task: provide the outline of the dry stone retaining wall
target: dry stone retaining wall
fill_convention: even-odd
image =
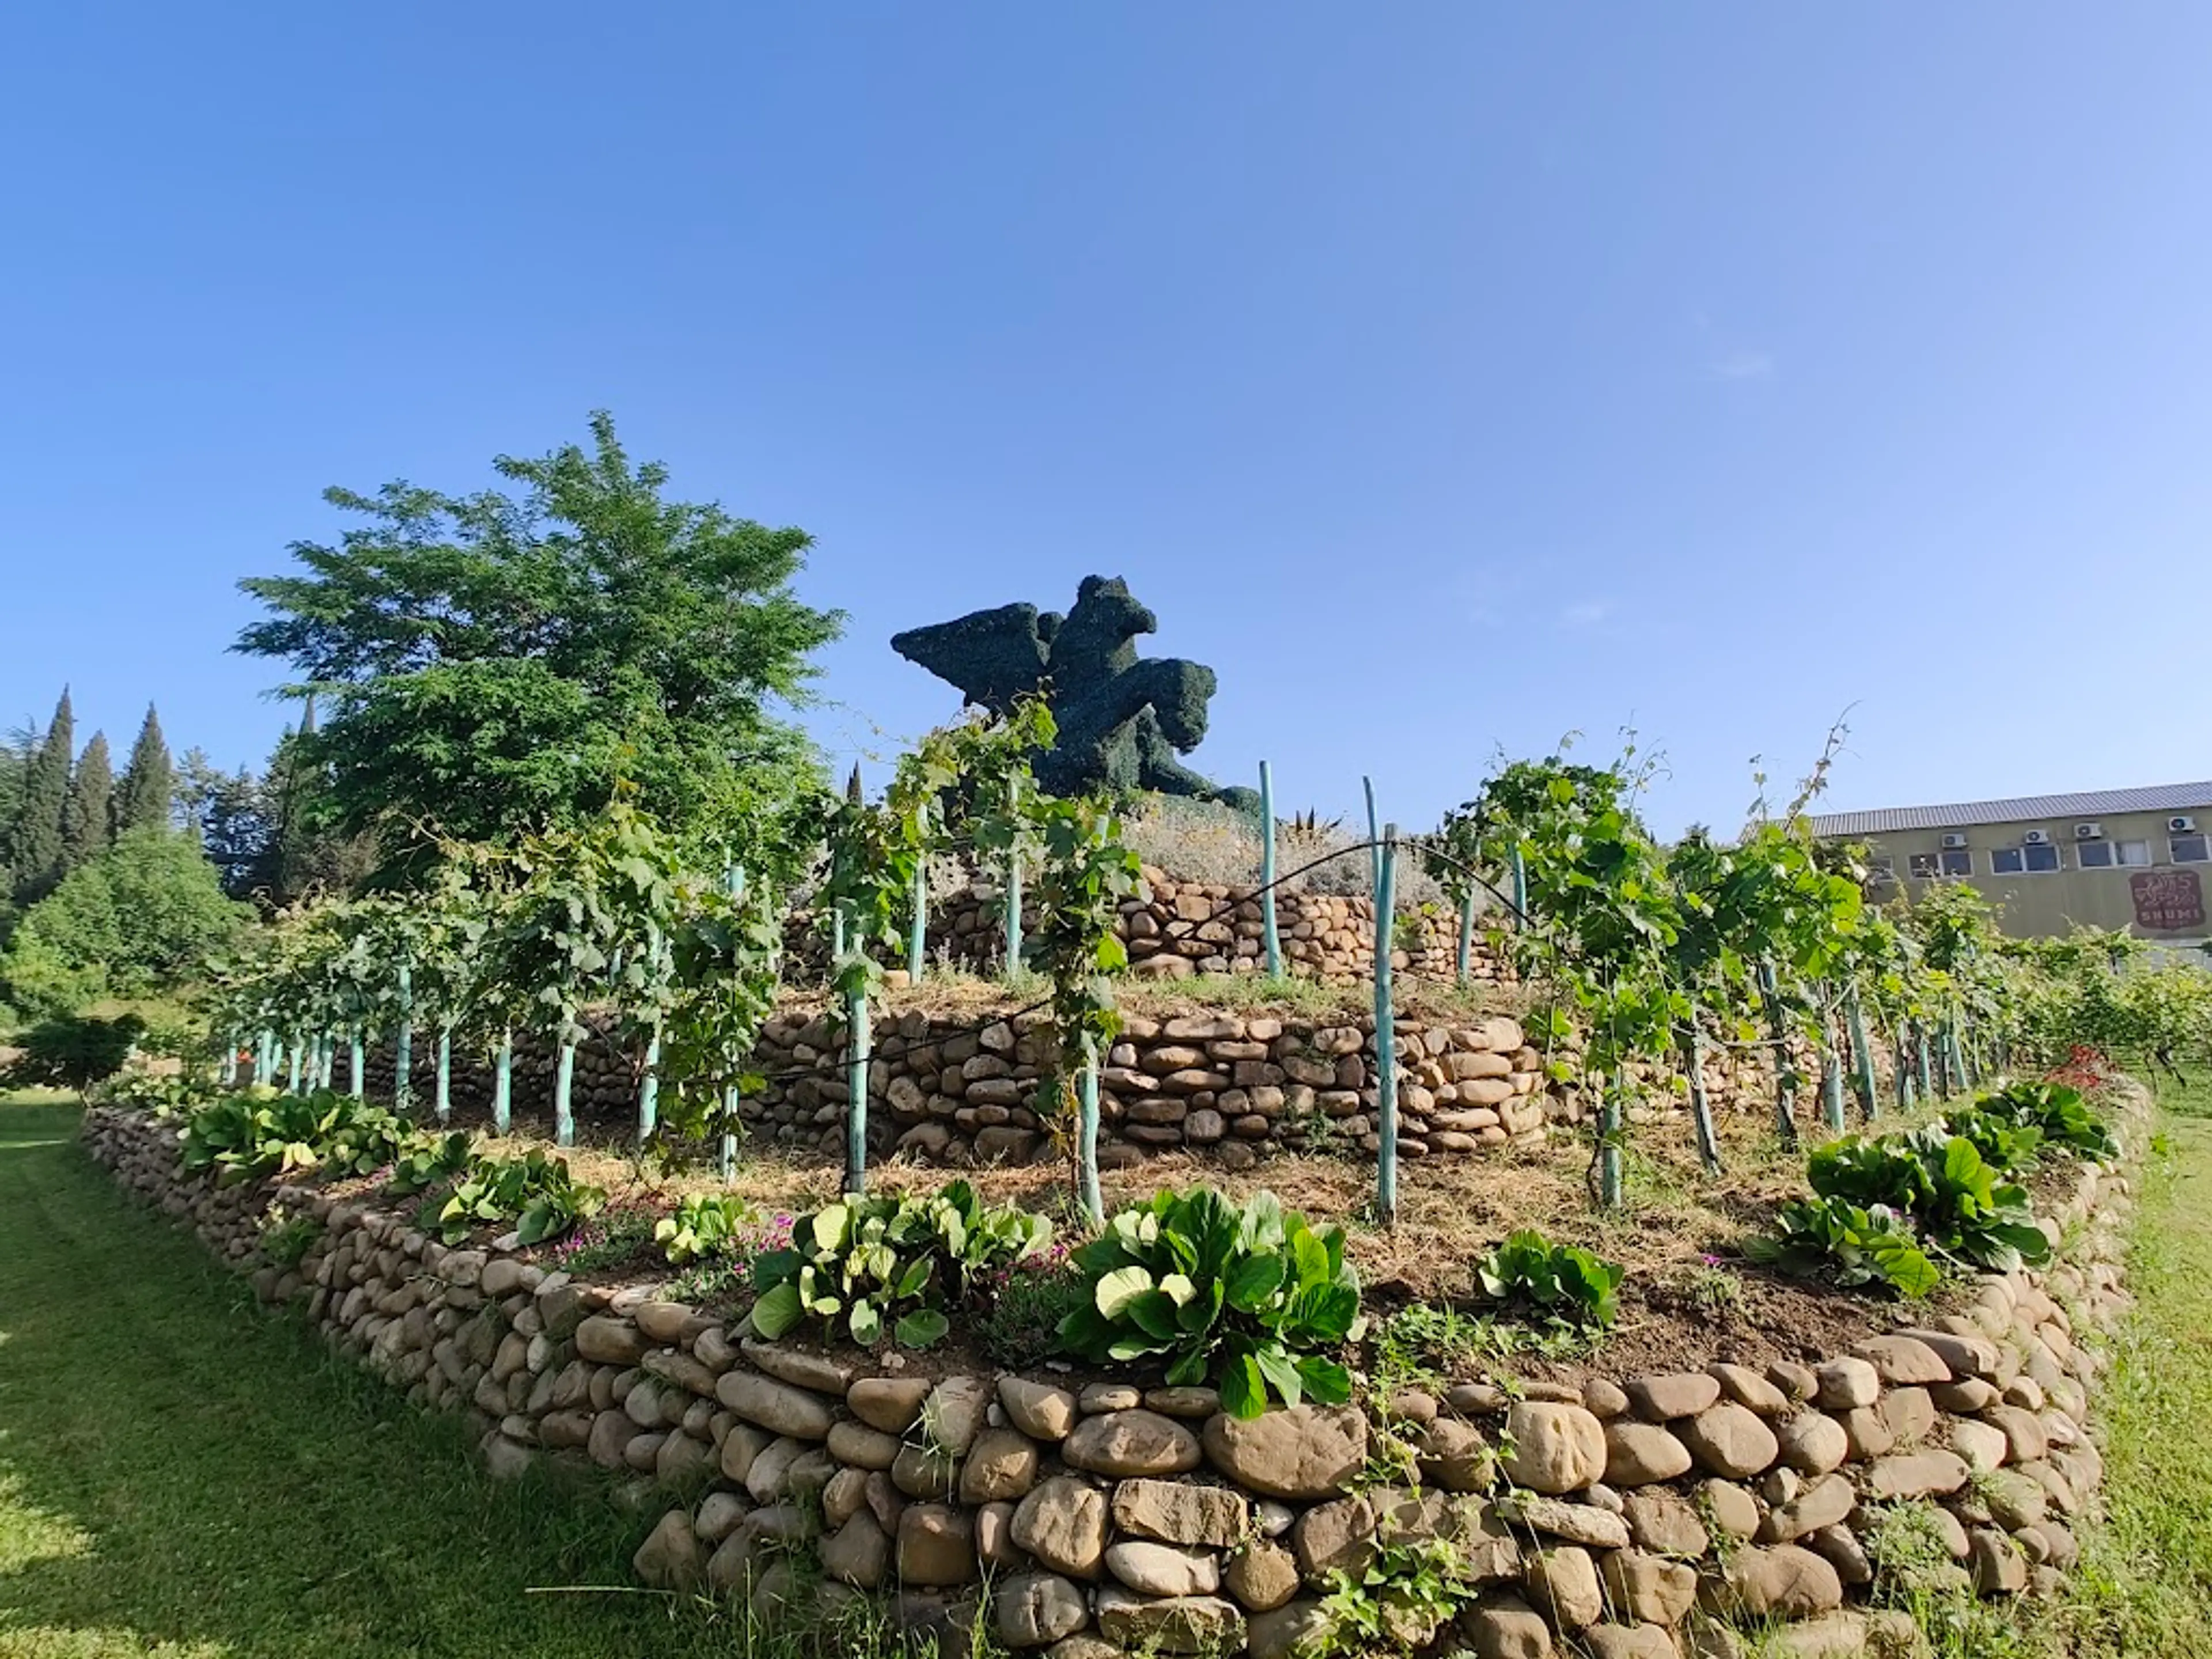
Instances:
[[[1368,1409],[1298,1407],[1243,1423],[1219,1413],[1212,1392],[1054,1375],[946,1374],[767,1343],[683,1304],[577,1281],[495,1249],[447,1249],[386,1212],[306,1190],[221,1187],[179,1174],[173,1129],[135,1113],[89,1112],[86,1143],[130,1188],[186,1219],[270,1301],[298,1304],[338,1342],[423,1405],[473,1413],[495,1475],[544,1455],[590,1462],[672,1499],[635,1560],[647,1583],[749,1593],[765,1609],[803,1595],[896,1594],[906,1624],[957,1631],[979,1606],[1001,1642],[1064,1659],[1101,1659],[1118,1650],[1236,1652],[1285,1659],[1324,1640],[1322,1594],[1337,1569],[1360,1570],[1395,1543],[1439,1538],[1481,1589],[1454,1632],[1484,1659],[1543,1659],[1575,1644],[1601,1659],[1733,1652],[1729,1621],[1790,1620],[1779,1652],[1810,1655],[1909,1647],[1910,1626],[1864,1604],[1883,1559],[1880,1530],[1907,1513],[1943,1559],[1921,1571],[1987,1596],[2054,1589],[2072,1561],[2102,1473],[2087,1412],[2099,1358],[2083,1341],[2124,1304],[2118,1266],[2130,1189],[2121,1172],[2085,1169],[2046,1229],[2067,1248],[2049,1272],[1983,1279],[1964,1311],[1800,1364],[1729,1365],[1567,1386],[1474,1378]],[[296,1268],[256,1266],[261,1212],[271,1200],[319,1216],[325,1230]],[[1395,1608],[1393,1637],[1409,1650],[1437,1634],[1409,1603]],[[1371,1483],[1377,1452],[1402,1450],[1398,1484]]]

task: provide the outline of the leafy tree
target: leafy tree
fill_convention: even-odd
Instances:
[[[67,870],[83,866],[110,843],[114,830],[114,784],[105,733],[95,732],[79,757],[65,802],[63,820],[63,865]]]
[[[39,986],[66,982],[77,989],[137,994],[177,983],[201,971],[210,954],[226,947],[248,918],[244,909],[222,896],[215,870],[190,838],[170,831],[129,831],[88,863],[72,872],[25,915],[0,965],[12,1000],[23,1006],[51,1006],[54,997],[37,994]]]
[[[154,708],[150,703],[115,797],[115,822],[117,831],[170,828],[175,787],[175,770]]]
[[[263,779],[247,767],[228,774],[214,764],[204,750],[188,750],[178,765],[178,793],[185,819],[198,834],[204,853],[217,870],[224,892],[234,898],[246,899],[267,885],[264,872],[271,855],[276,826]]]
[[[583,823],[605,809],[621,775],[669,822],[696,823],[764,777],[791,782],[812,769],[804,737],[768,714],[770,701],[802,702],[813,674],[809,654],[839,635],[842,615],[809,608],[790,589],[811,538],[732,517],[718,506],[665,500],[665,468],[629,461],[605,413],[592,417],[592,448],[567,446],[536,460],[501,456],[495,468],[523,491],[453,495],[397,482],[373,495],[333,489],[328,501],[368,520],[332,544],[295,543],[304,574],[250,578],[240,585],[275,614],[243,631],[235,648],[289,663],[295,692],[330,697],[328,722],[303,748],[329,769],[332,825],[343,833],[376,832],[394,860],[426,856],[440,832],[457,839],[509,841],[536,829]]]
[[[70,693],[65,687],[40,747],[25,771],[18,808],[8,836],[6,864],[10,890],[17,904],[28,906],[44,896],[60,878],[64,848],[63,821],[74,753],[74,724]]]
[[[24,1035],[21,1054],[7,1066],[0,1068],[0,1085],[19,1088],[67,1087],[88,1101],[93,1086],[120,1072],[147,1028],[136,1014],[127,1013],[112,1018],[70,1016],[44,1020]]]

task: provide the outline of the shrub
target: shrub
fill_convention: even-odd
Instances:
[[[979,1275],[1043,1249],[1052,1233],[1048,1219],[1009,1205],[987,1208],[964,1181],[927,1196],[852,1196],[797,1219],[787,1247],[763,1255],[755,1261],[753,1324],[763,1337],[774,1341],[810,1316],[820,1319],[827,1334],[842,1325],[855,1344],[873,1347],[888,1333],[902,1346],[926,1347],[943,1339],[951,1325],[942,1308],[963,1297]]]
[[[1882,1205],[1910,1215],[1929,1248],[1989,1272],[2002,1273],[2048,1260],[2051,1243],[2036,1223],[2024,1188],[2001,1181],[1971,1141],[1937,1125],[1906,1134],[1875,1139],[1845,1139],[1816,1150],[1808,1161],[1808,1178],[1816,1194],[1863,1206]]]
[[[724,1194],[685,1194],[679,1201],[675,1213],[658,1221],[653,1234],[671,1265],[681,1266],[702,1257],[726,1255],[734,1248],[741,1234],[756,1218],[751,1207],[738,1199]]]
[[[1829,1197],[1785,1202],[1778,1214],[1778,1237],[1748,1241],[1746,1249],[1753,1257],[1806,1277],[1824,1271],[1846,1289],[1881,1283],[1909,1297],[1924,1297],[1939,1284],[1942,1273],[1923,1249],[1909,1219],[1887,1206],[1857,1206],[1840,1198]]]
[[[1498,1302],[1522,1301],[1549,1319],[1565,1324],[1595,1327],[1611,1326],[1616,1314],[1616,1292],[1626,1269],[1575,1246],[1551,1243],[1539,1231],[1517,1231],[1477,1266],[1477,1278],[1486,1295]]]
[[[159,830],[131,830],[76,870],[25,914],[0,966],[13,1000],[27,1005],[95,984],[118,994],[134,995],[187,978],[234,939],[250,921],[250,909],[223,896],[217,873],[192,837]]]
[[[137,1015],[127,1013],[113,1018],[73,1015],[44,1020],[22,1036],[21,1054],[0,1073],[0,1085],[16,1088],[67,1087],[88,1098],[93,1086],[120,1073],[143,1031],[143,1023]]]
[[[1077,1252],[1075,1261],[1090,1288],[1089,1298],[1062,1321],[1060,1337],[1070,1352],[1093,1361],[1123,1362],[1164,1356],[1170,1385],[1190,1385],[1213,1377],[1225,1412],[1249,1419],[1265,1410],[1270,1389],[1288,1406],[1306,1397],[1337,1404],[1349,1398],[1350,1374],[1327,1353],[1357,1336],[1361,1328],[1358,1276],[1345,1260],[1342,1229],[1316,1232],[1302,1215],[1284,1212],[1272,1194],[1258,1193],[1241,1208],[1214,1189],[1200,1187],[1181,1195],[1163,1190],[1150,1205],[1117,1213],[1103,1237]]]
[[[541,1148],[533,1148],[518,1158],[476,1158],[438,1213],[436,1223],[441,1237],[448,1244],[459,1243],[477,1227],[514,1221],[520,1243],[526,1246],[560,1238],[582,1219],[597,1212],[607,1198],[603,1188],[574,1180],[566,1159],[550,1157]]]
[[[2119,1151],[2113,1135],[2079,1089],[2058,1082],[2021,1082],[1978,1099],[1972,1109],[1977,1116],[1999,1120],[2036,1133],[2043,1142],[2099,1162],[2116,1160]]]

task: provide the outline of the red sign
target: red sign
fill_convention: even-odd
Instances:
[[[2198,873],[2183,869],[2160,869],[2131,875],[2130,884],[2137,926],[2148,931],[2173,931],[2203,927],[2206,919]]]

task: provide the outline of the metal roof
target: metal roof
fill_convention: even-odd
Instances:
[[[1814,833],[1821,836],[1851,836],[1911,830],[1948,829],[2043,819],[2093,819],[2103,815],[2212,809],[2212,781],[2196,781],[2142,787],[1808,816]]]

